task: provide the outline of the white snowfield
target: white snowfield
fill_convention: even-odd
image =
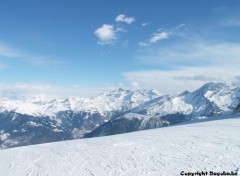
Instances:
[[[240,174],[240,118],[233,118],[229,119],[219,120],[198,123],[181,125],[151,130],[137,132],[105,137],[60,142],[2,150],[0,152],[0,175],[3,176],[97,176],[136,176],[147,175],[158,176],[163,175],[167,176],[182,175],[179,173],[211,172],[234,172]]]

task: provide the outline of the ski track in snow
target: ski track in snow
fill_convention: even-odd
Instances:
[[[2,150],[0,152],[0,175],[3,176],[102,176],[106,175],[115,176],[139,176],[143,175],[162,176],[180,175],[180,171],[214,171],[218,172],[227,171],[237,171],[240,176],[240,118],[228,119],[199,123],[175,126],[131,133],[105,137],[60,142]]]

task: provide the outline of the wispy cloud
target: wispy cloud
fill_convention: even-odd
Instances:
[[[45,55],[37,55],[24,51],[11,47],[8,45],[4,43],[0,43],[0,59],[5,60],[5,62],[6,62],[6,59],[17,59],[23,62],[25,62],[32,65],[39,66],[44,66],[49,65],[62,63],[63,62],[58,59],[54,59],[53,57]],[[8,67],[6,63],[3,63],[1,63],[0,66],[0,68],[6,68]]]
[[[181,28],[185,26],[185,24],[181,24],[175,27],[175,29],[177,29]]]
[[[140,45],[138,46],[150,46],[152,44],[158,43],[159,41],[166,40],[173,36],[177,36],[181,33],[179,29],[184,27],[185,26],[187,25],[182,23],[175,27],[169,28],[160,28],[155,32],[152,34],[151,34],[150,38],[144,41],[140,41],[138,44]],[[142,24],[143,26],[148,25],[147,23],[144,23]]]
[[[151,44],[148,42],[139,42],[138,44],[141,46],[149,46]]]
[[[17,58],[22,57],[25,55],[19,51],[18,52],[15,48],[14,50],[13,48],[8,46],[8,45],[1,43],[0,44],[0,57],[13,58]]]
[[[215,16],[216,15],[220,17],[217,19],[218,23],[217,24],[222,26],[231,27],[240,27],[240,10],[239,6],[236,5],[235,8],[230,8],[224,7],[217,9]]]
[[[129,24],[133,23],[135,20],[135,18],[133,17],[127,17],[125,14],[121,14],[117,16],[115,20],[117,22],[121,22]]]
[[[103,51],[99,53],[99,56],[105,56],[111,54],[111,51],[109,50],[105,51]]]
[[[148,48],[142,48],[142,52],[138,53],[138,59],[149,65],[153,65],[160,68],[159,69],[153,70],[143,70],[123,73],[122,76],[130,85],[135,84],[140,86],[138,87],[155,88],[163,92],[172,93],[180,91],[189,88],[191,91],[207,82],[213,81],[214,82],[224,82],[232,85],[240,83],[239,79],[240,51],[240,43],[221,41],[199,40],[195,38],[189,39],[185,38],[169,45],[164,45]]]
[[[149,25],[149,23],[145,23],[147,22],[143,23],[140,25],[145,26]]]
[[[43,97],[52,99],[57,98],[63,98],[80,96],[83,97],[89,97],[96,96],[104,92],[107,92],[115,89],[119,87],[120,86],[115,85],[111,86],[110,85],[94,87],[87,87],[76,85],[69,86],[55,85],[40,83],[15,83],[17,84],[5,85],[0,85],[0,97],[2,96],[6,96],[10,95],[11,96],[13,94],[17,96],[26,96]]]
[[[164,40],[169,38],[169,33],[165,32],[160,32],[158,33],[154,33],[152,37],[153,38],[150,38],[149,42],[151,43],[155,43],[161,40]]]
[[[63,61],[50,56],[30,56],[26,58],[26,61],[30,63],[35,66],[47,66],[56,65],[63,64]]]
[[[207,82],[215,80],[219,80],[219,76],[215,77],[217,76],[206,75],[202,74],[197,74],[195,75],[190,75],[192,76],[187,75],[173,76],[172,78],[175,80],[190,81],[190,80],[197,81],[207,81]]]
[[[224,19],[221,23],[222,25],[227,26],[233,26],[231,27],[235,26],[240,27],[240,16],[239,18],[235,17],[231,17],[233,18]]]
[[[221,42],[223,43],[217,42],[206,42],[193,40],[193,41],[184,42],[180,42],[176,44],[171,45],[171,47],[167,46],[162,46],[164,47],[154,49],[152,52],[141,53],[139,59],[145,62],[155,64],[160,64],[174,68],[179,67],[193,66],[219,65],[236,63],[240,63],[240,45],[239,43]]]
[[[146,41],[142,41],[138,43],[140,46],[148,46],[154,43],[157,43],[159,41],[168,39],[170,37],[170,33],[166,31],[158,31],[157,33],[153,33],[151,37],[151,38]]]
[[[240,57],[240,43],[235,37],[233,40],[233,34],[229,34],[228,28],[224,28],[218,24],[220,24],[228,27],[240,27],[240,15],[239,11],[231,12],[227,11],[227,15],[218,15],[217,20],[216,18],[207,25],[199,23],[197,27],[195,23],[189,23],[187,28],[185,28],[186,24],[183,23],[169,29],[162,29],[154,34],[148,39],[139,43],[140,46],[149,46],[147,47],[141,47],[141,52],[137,52],[137,58],[141,61],[146,64],[146,68],[122,73],[123,79],[131,85],[138,85],[139,87],[152,88],[158,89],[162,92],[169,93],[175,93],[183,90],[187,88],[193,90],[205,83],[210,81],[217,82],[224,82],[230,85],[240,85],[239,73]],[[161,39],[165,40],[170,39],[168,42],[161,42]],[[168,35],[160,34],[164,32],[168,33]],[[154,43],[160,43],[156,45],[151,45]]]

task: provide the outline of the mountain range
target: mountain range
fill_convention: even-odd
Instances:
[[[1,93],[0,110],[0,148],[5,148],[50,142],[90,137],[104,136],[154,128],[178,124],[179,123],[196,119],[223,117],[240,111],[239,107],[240,87],[233,88],[223,83],[208,83],[193,92],[184,91],[176,95],[164,95],[155,90],[138,90],[134,91],[120,88],[111,92],[102,94],[93,98],[73,97],[65,99],[51,99],[40,96],[19,96],[13,92],[5,92]]]

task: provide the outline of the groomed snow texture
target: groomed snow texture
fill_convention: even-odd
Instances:
[[[107,175],[114,176],[144,176],[148,175],[157,176],[163,175],[168,176],[180,175],[181,171],[189,172],[204,171],[215,171],[213,172],[232,171],[237,172],[240,176],[240,118],[227,119],[181,125],[157,129],[143,131],[99,138],[85,139],[52,143],[1,150],[0,153],[0,175],[5,176],[94,176],[103,176]]]

